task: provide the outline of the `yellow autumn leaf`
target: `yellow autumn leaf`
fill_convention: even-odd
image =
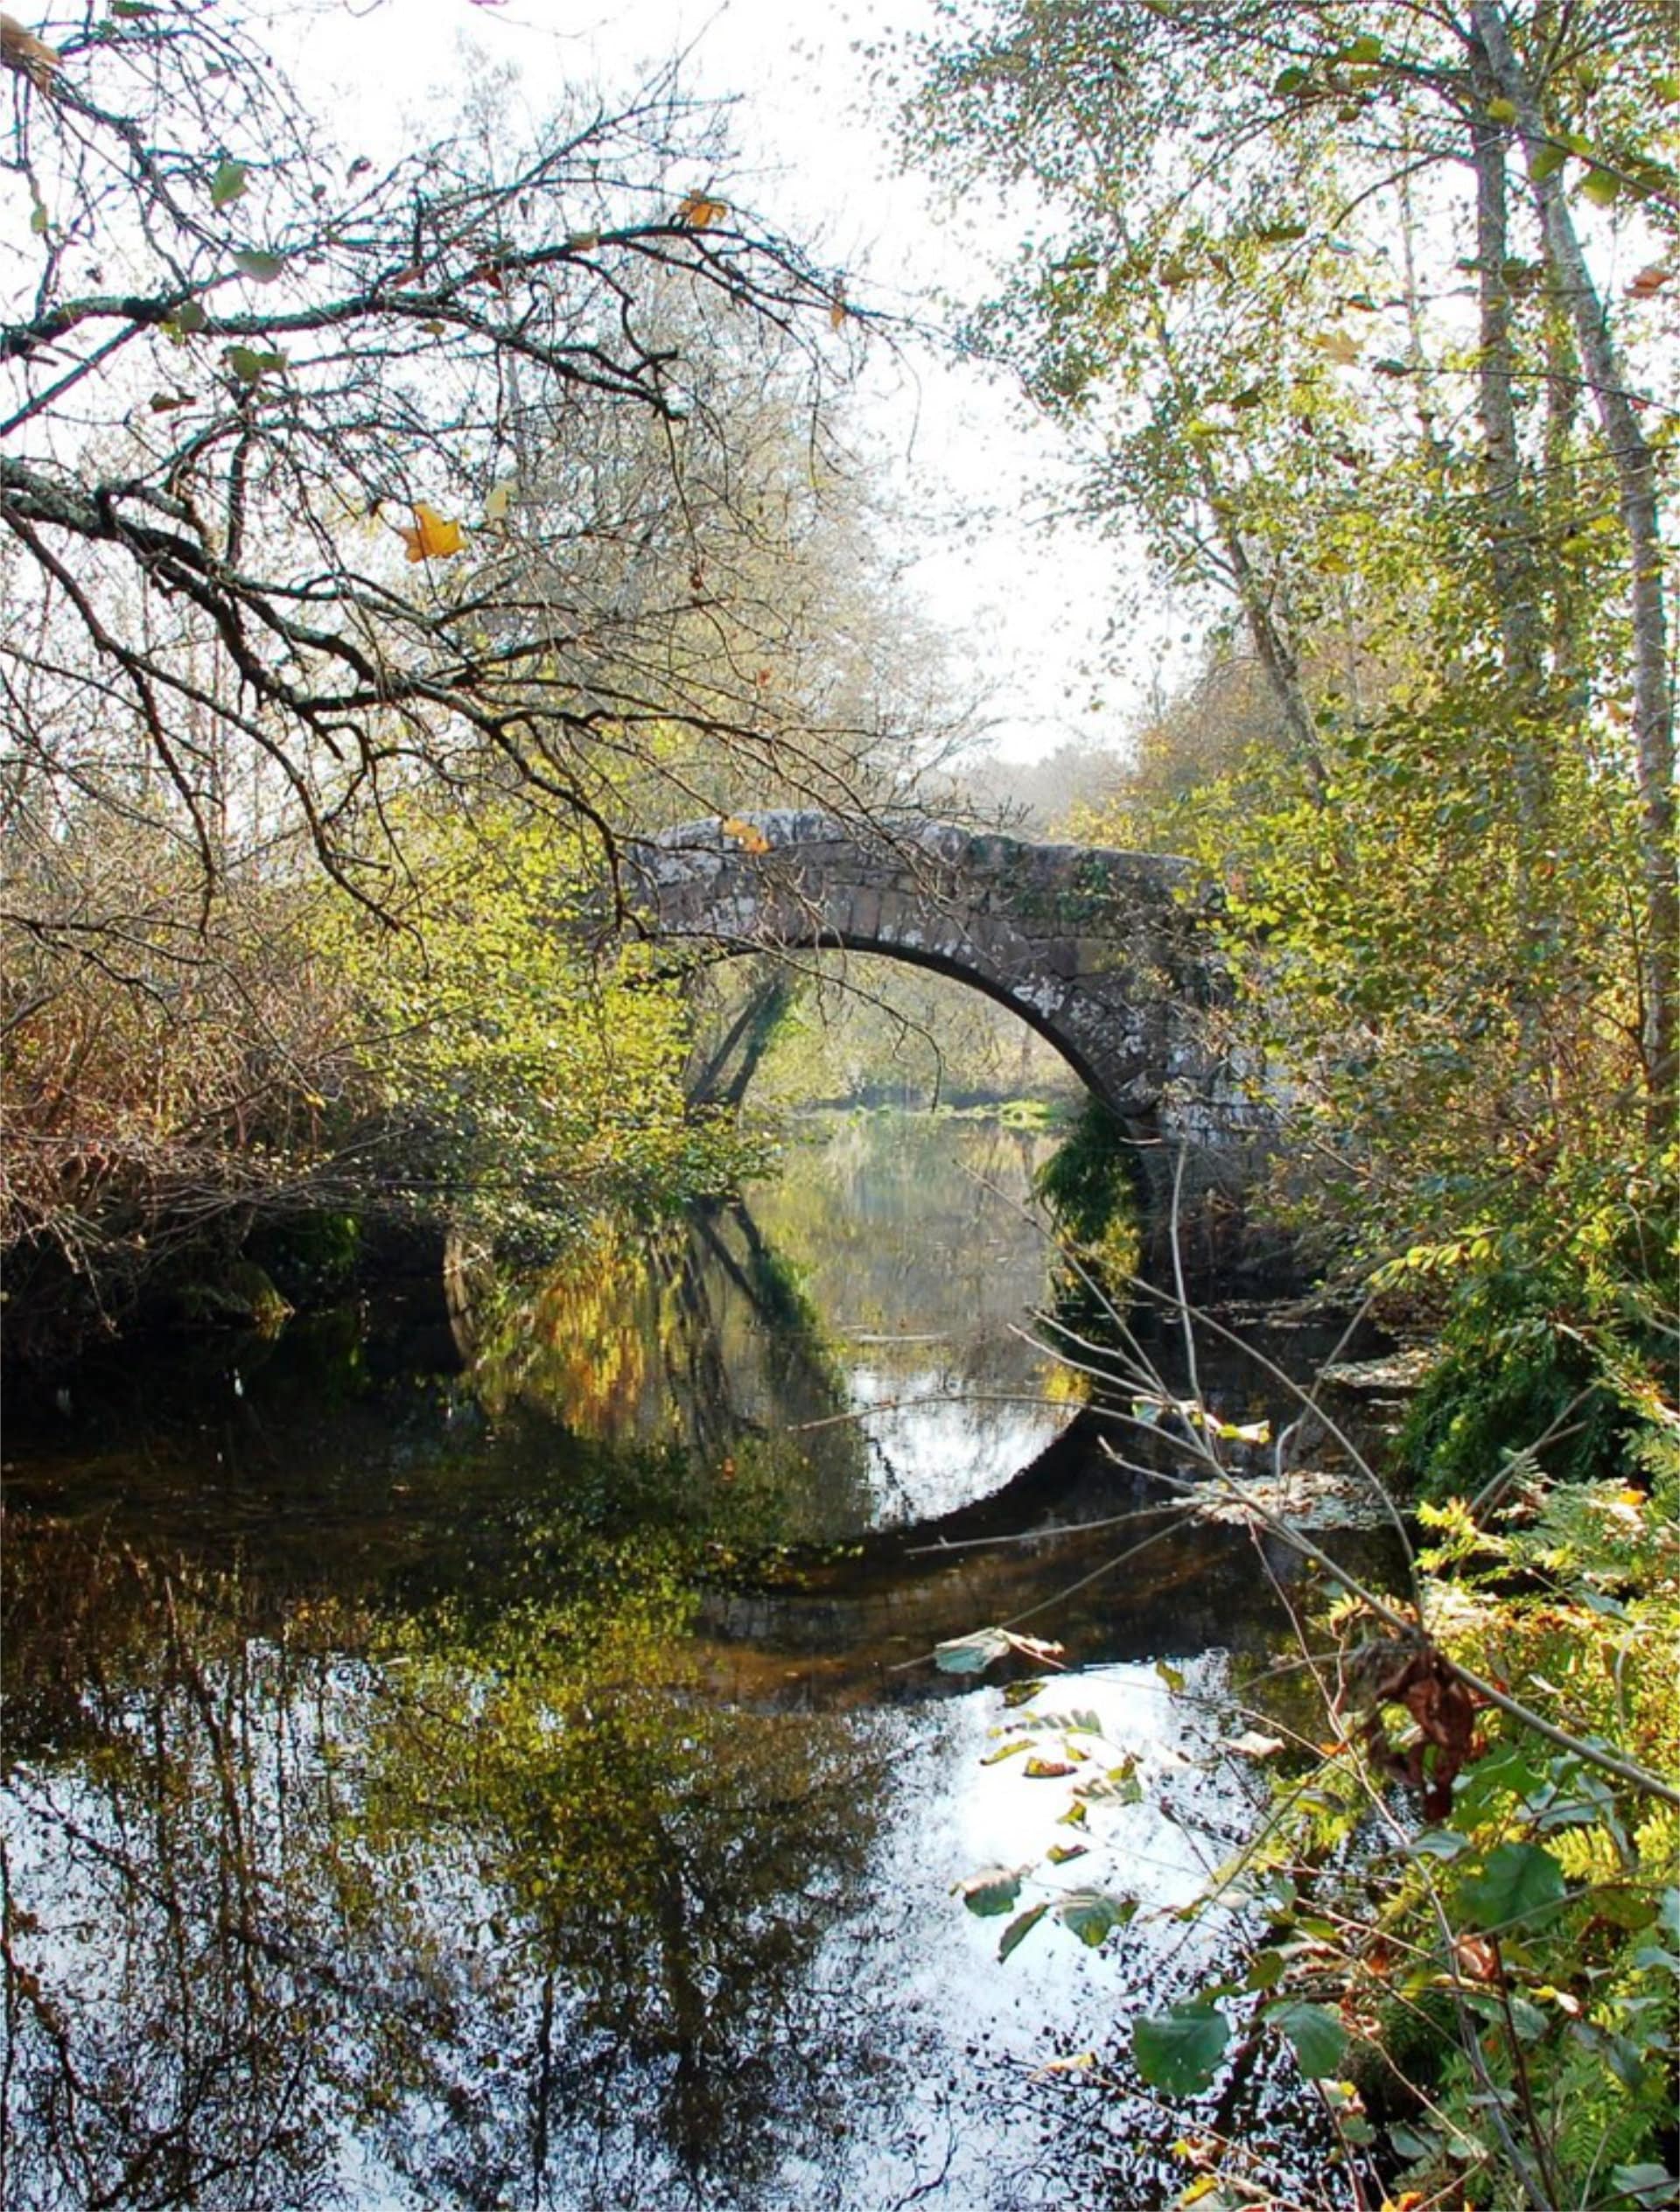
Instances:
[[[1339,330],[1320,334],[1313,343],[1333,360],[1342,365],[1352,365],[1360,359],[1361,350],[1359,343],[1348,334]]]
[[[724,834],[732,838],[749,854],[757,855],[766,852],[770,849],[769,839],[751,822],[738,816],[723,818],[720,825]]]
[[[406,546],[408,561],[412,564],[431,559],[447,557],[464,550],[466,540],[460,523],[443,517],[426,502],[416,501],[411,508],[416,524],[412,529],[398,526]]]
[[[680,225],[696,230],[702,230],[718,227],[727,219],[729,210],[726,203],[696,191],[686,196],[676,211],[675,220]]]

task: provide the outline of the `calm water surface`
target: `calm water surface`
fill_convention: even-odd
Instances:
[[[1126,2020],[1182,1993],[1241,1931],[1169,1918],[1250,1829],[1260,1782],[1221,1747],[1244,1726],[1242,1690],[1280,1648],[1263,1559],[1234,1531],[1172,1530],[1105,1575],[1138,1532],[1054,1533],[1139,1502],[1073,1419],[1067,1385],[1028,1338],[1050,1288],[1029,1192],[1046,1141],[975,1124],[875,1117],[799,1143],[781,1182],[649,1247],[620,1230],[535,1283],[466,1283],[291,1326],[278,1338],[136,1348],[8,1435],[5,1611],[4,2205],[10,2207],[1017,2206],[1166,2203],[1186,2177],[1169,2148],[1184,2126],[1125,2090]],[[1090,1950],[1047,1921],[1001,1964],[998,1920],[964,1912],[952,1885],[994,1866],[1026,1868],[1021,1905],[1083,1886],[1127,1900],[1128,1922]],[[1021,1707],[926,1663],[934,1640],[1029,1614],[1074,1665]],[[1259,2068],[1229,2115],[1298,2173],[1326,2153],[1286,2082]],[[1032,1718],[1055,1775],[995,1754]],[[1087,1774],[1125,1779],[1074,1816]],[[1232,1372],[1229,1403],[1253,1410],[1254,1384]],[[1031,1544],[971,1541],[1030,1529]]]

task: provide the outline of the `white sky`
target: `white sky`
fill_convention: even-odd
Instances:
[[[402,115],[459,80],[462,40],[519,67],[536,108],[569,83],[594,83],[621,95],[680,52],[691,93],[732,99],[736,166],[710,184],[846,270],[853,300],[936,321],[936,293],[972,291],[985,248],[1009,242],[951,216],[921,180],[894,174],[892,115],[871,109],[862,45],[888,28],[914,28],[932,19],[928,0],[814,0],[795,17],[785,0],[640,0],[633,9],[592,0],[388,0],[362,13],[308,17],[307,48],[292,70],[312,93],[325,75],[339,92],[340,136],[385,141]],[[1035,524],[1068,480],[1066,447],[1051,424],[1028,417],[1003,384],[928,346],[892,360],[884,346],[866,375],[866,418],[911,530],[911,586],[950,648],[962,691],[984,691],[997,752],[1030,760],[1072,737],[1115,744],[1148,693],[1167,626],[1153,623],[1141,649],[1104,648],[1110,617],[1138,578],[1136,558],[1065,523],[1046,534]]]

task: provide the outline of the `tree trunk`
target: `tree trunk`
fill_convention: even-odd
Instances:
[[[1472,0],[1471,17],[1501,94],[1514,107],[1538,208],[1548,271],[1566,306],[1605,442],[1616,470],[1621,516],[1629,547],[1636,774],[1640,796],[1642,943],[1641,952],[1642,1037],[1651,1134],[1660,1138],[1674,1127],[1676,1089],[1676,996],[1680,994],[1680,888],[1676,876],[1673,702],[1669,674],[1662,540],[1656,470],[1600,297],[1576,234],[1558,169],[1535,178],[1534,159],[1553,139],[1496,0]]]

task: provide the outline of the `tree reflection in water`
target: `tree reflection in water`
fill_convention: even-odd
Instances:
[[[705,2202],[723,2174],[731,2196],[792,2153],[818,2160],[872,2053],[868,2030],[815,1971],[824,1933],[858,1907],[883,1795],[866,1720],[732,1711],[703,1703],[682,1675],[675,1586],[623,1558],[596,1558],[592,1590],[479,1624],[447,1614],[393,1630],[328,1606],[268,1632],[234,1582],[184,1589],[123,1562],[82,1562],[116,1631],[68,1709],[14,1642],[8,1650],[18,1760],[6,1798],[4,2113],[7,2209],[181,2205],[300,2208],[342,2201],[477,2206]]]

